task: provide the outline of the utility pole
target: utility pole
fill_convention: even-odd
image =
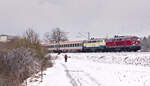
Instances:
[[[60,35],[61,37],[59,30],[58,33],[58,42],[57,40],[58,45],[58,49],[57,50],[59,54],[60,52]]]
[[[90,32],[88,32],[88,40],[90,40]]]

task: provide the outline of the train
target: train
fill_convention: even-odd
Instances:
[[[121,51],[125,52],[129,52],[133,51],[135,52],[141,49],[141,42],[139,37],[135,36],[115,36],[112,38],[101,38],[86,40],[72,41],[68,41],[56,43],[47,43],[43,45],[48,48],[49,52],[123,52]]]

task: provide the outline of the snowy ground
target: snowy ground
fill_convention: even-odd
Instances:
[[[63,59],[64,54],[59,55],[57,61],[56,59],[54,67],[50,68],[49,68],[43,73],[45,74],[43,80],[43,82],[40,82],[40,78],[39,77],[33,78],[28,79],[28,86],[150,86],[150,53],[138,53],[132,52],[130,53],[70,53],[66,54],[68,55],[72,58],[69,58],[67,63],[64,62],[64,57]],[[56,54],[52,54],[52,56],[56,57]]]

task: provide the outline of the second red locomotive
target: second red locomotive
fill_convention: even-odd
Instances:
[[[115,37],[110,39],[106,39],[106,51],[136,51],[141,49],[141,44],[140,39],[136,36],[115,36]]]

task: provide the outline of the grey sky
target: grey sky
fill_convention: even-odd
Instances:
[[[21,35],[25,30],[26,29],[30,27],[34,29],[38,32],[39,32],[41,36],[46,32],[50,31],[52,28],[59,27],[67,32],[71,32],[67,35],[72,39],[70,40],[75,40],[80,39],[78,32],[82,32],[85,36],[87,32],[91,32],[91,35],[97,37],[105,37],[108,35],[109,37],[117,34],[118,35],[132,35],[145,36],[150,35],[150,0],[0,0],[0,34],[2,34]],[[81,37],[81,39],[83,38],[85,37]]]

